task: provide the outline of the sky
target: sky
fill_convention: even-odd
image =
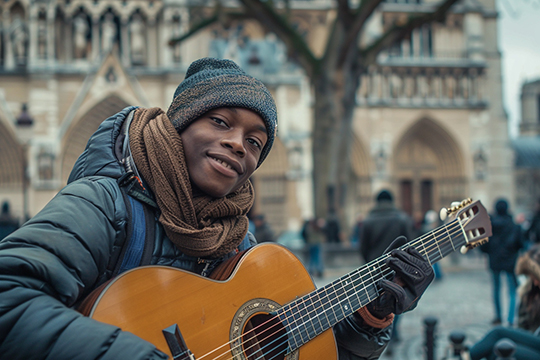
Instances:
[[[503,89],[503,100],[510,124],[510,133],[513,137],[517,135],[517,125],[521,116],[520,96],[521,92],[521,85],[526,81],[536,80],[540,79],[540,0],[496,0],[499,12],[499,46],[502,53]]]

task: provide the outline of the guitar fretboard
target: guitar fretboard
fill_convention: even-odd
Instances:
[[[391,279],[394,272],[384,263],[389,255],[385,254],[336,280],[280,308],[276,313],[286,328],[289,335],[289,351],[293,351],[355,312],[372,301],[380,295],[376,285],[383,278]],[[447,224],[443,225],[400,247],[400,249],[414,247],[432,264],[458,249],[468,241],[458,218]]]

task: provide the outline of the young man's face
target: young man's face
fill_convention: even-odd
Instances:
[[[262,118],[255,112],[242,108],[218,108],[210,111],[189,125],[180,135],[183,143],[190,179],[193,184],[206,193],[214,197],[223,197],[241,187],[249,178],[256,169],[262,150],[267,141],[267,132]]]

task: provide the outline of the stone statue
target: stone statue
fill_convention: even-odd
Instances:
[[[18,65],[24,65],[26,62],[26,58],[27,44],[28,36],[26,27],[24,23],[18,14],[16,14],[13,19],[10,29],[11,38],[12,44],[15,63]]]
[[[171,23],[172,29],[172,37],[175,38],[180,37],[181,33],[182,35],[181,19],[180,15],[175,15],[173,18],[172,25]],[[173,62],[177,63],[181,61],[181,59],[180,44],[175,44],[173,48]]]
[[[116,24],[114,20],[114,15],[111,13],[107,13],[104,18],[102,25],[102,53],[110,50],[116,42],[117,35],[117,31]]]
[[[86,18],[82,13],[74,19],[73,24],[74,33],[73,37],[74,45],[74,57],[77,59],[82,59],[87,57],[88,49],[87,39],[89,28],[88,22]]]
[[[38,20],[37,29],[38,42],[37,46],[38,54],[38,58],[42,59],[46,59],[47,57],[47,23],[45,18],[41,16]]]
[[[145,27],[141,17],[139,14],[135,14],[132,19],[129,25],[130,34],[131,58],[133,64],[144,64],[145,50]]]

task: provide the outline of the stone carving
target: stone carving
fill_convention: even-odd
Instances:
[[[102,25],[102,52],[106,52],[112,49],[113,45],[116,43],[117,35],[117,29],[116,24],[114,20],[114,15],[111,13],[107,13],[104,18]]]
[[[11,38],[12,44],[15,63],[18,65],[22,65],[26,64],[27,52],[27,46],[28,36],[26,27],[20,16],[16,14],[13,19],[10,29]]]
[[[145,32],[145,26],[141,17],[139,14],[134,14],[132,20],[129,25],[130,33],[131,59],[133,64],[144,64],[145,50],[145,40],[144,36]]]
[[[46,18],[40,16],[38,20],[37,27],[37,46],[38,58],[42,59],[46,59],[47,57],[47,25]]]
[[[74,41],[74,57],[77,59],[82,59],[87,57],[88,53],[88,44],[87,39],[89,28],[88,22],[86,18],[82,13],[74,19],[73,24],[74,33],[73,37]]]

